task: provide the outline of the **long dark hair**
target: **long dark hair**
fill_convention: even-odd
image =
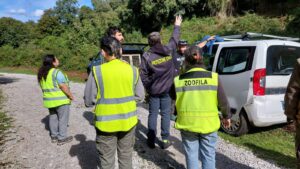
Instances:
[[[54,68],[53,63],[55,60],[55,56],[51,54],[47,54],[49,55],[45,55],[44,57],[42,66],[39,68],[38,75],[38,82],[39,82],[44,78],[46,80],[48,73],[51,68]]]

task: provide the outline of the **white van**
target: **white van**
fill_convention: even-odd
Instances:
[[[232,117],[232,126],[228,129],[222,127],[224,131],[230,134],[238,136],[248,132],[250,125],[258,127],[269,126],[275,124],[284,123],[288,120],[284,114],[283,102],[287,85],[289,81],[296,59],[300,57],[300,43],[287,40],[249,40],[245,41],[239,40],[240,41],[220,42],[214,44],[215,56],[211,66],[212,71],[217,72],[221,80],[231,108],[236,109],[236,113]]]

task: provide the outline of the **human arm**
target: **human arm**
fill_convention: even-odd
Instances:
[[[135,86],[135,100],[138,102],[143,102],[145,97],[145,93],[143,84],[140,77],[138,75],[138,80],[136,85]]]
[[[70,100],[74,100],[74,98],[71,92],[70,91],[70,90],[67,84],[62,83],[58,85],[60,86],[59,87],[63,92]]]
[[[284,99],[285,110],[285,114],[289,120],[295,120],[298,113],[299,107],[300,88],[300,79],[299,75],[300,71],[300,64],[298,59],[297,62],[297,63],[291,75],[287,88]],[[300,121],[299,119],[298,121]]]
[[[218,103],[218,107],[220,108],[222,115],[222,122],[225,126],[226,127],[230,127],[231,123],[231,119],[230,121],[231,116],[232,116],[230,111],[230,107],[228,103],[227,98],[224,91],[222,84],[219,78],[218,79],[218,87],[217,91]]]
[[[84,98],[85,106],[87,107],[91,107],[95,105],[97,96],[97,88],[95,79],[93,75],[93,73],[90,73],[87,81],[86,84],[84,92]]]
[[[58,71],[56,75],[56,79],[59,87],[63,92],[70,100],[74,100],[74,98],[72,94],[68,85],[67,86],[68,81],[65,75],[59,70]]]
[[[202,48],[210,41],[215,39],[215,35],[213,36],[212,36],[202,42],[197,45],[198,47]]]
[[[182,21],[182,17],[180,16],[176,16],[174,25],[174,29],[171,37],[167,46],[168,50],[171,51],[176,49],[180,36],[180,28]]]

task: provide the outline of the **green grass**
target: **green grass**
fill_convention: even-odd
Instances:
[[[294,134],[286,131],[282,129],[282,125],[275,126],[264,128],[257,128],[253,131],[248,134],[238,137],[234,137],[219,131],[219,136],[228,141],[237,145],[244,147],[249,150],[253,152],[256,156],[266,160],[273,161],[278,165],[283,167],[292,168],[296,168],[295,163],[294,140]]]
[[[4,142],[3,141],[5,137],[5,132],[9,127],[10,129],[11,125],[12,119],[6,115],[2,108],[4,99],[2,95],[2,91],[0,89],[0,144],[1,146]]]
[[[0,73],[14,73],[21,74],[36,75],[37,73],[38,68],[34,68],[18,67],[0,67]],[[81,83],[85,82],[85,78],[88,78],[86,77],[84,72],[74,71],[66,71],[70,80],[76,82],[81,82]]]
[[[0,72],[3,73],[12,73],[27,74],[32,75],[36,74],[36,71],[34,69],[30,68],[20,68],[4,67],[0,67]]]

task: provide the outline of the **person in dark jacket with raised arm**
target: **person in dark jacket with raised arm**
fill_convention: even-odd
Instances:
[[[171,100],[169,93],[170,89],[172,85],[175,74],[175,66],[171,54],[172,51],[176,49],[179,40],[180,32],[180,27],[182,20],[181,16],[177,16],[175,20],[175,24],[173,33],[171,38],[166,46],[162,45],[161,41],[161,37],[159,32],[153,32],[149,34],[148,39],[148,43],[150,47],[149,51],[148,51],[143,54],[142,59],[140,70],[140,75],[143,83],[149,95],[149,108],[147,141],[149,148],[155,148],[155,144],[157,123],[157,117],[160,111],[161,117],[161,126],[162,148],[164,149],[170,146],[169,138],[170,122]]]

